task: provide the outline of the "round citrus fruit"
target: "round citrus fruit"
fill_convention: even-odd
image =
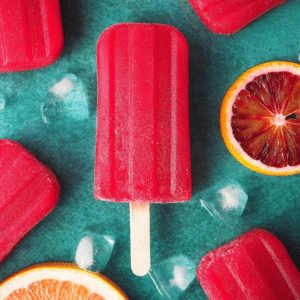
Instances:
[[[0,299],[5,300],[34,300],[38,299],[49,300],[122,300],[128,299],[122,290],[107,278],[100,274],[94,273],[81,269],[74,264],[68,263],[46,263],[35,265],[22,270],[8,278],[0,284]]]
[[[221,106],[220,119],[221,133],[224,140],[225,144],[231,153],[237,160],[250,169],[264,174],[273,175],[288,175],[300,173],[300,65],[294,63],[277,61],[279,62],[269,62],[255,66],[242,74],[230,88],[224,98]]]

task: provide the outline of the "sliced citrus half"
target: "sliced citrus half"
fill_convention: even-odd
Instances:
[[[248,70],[240,76],[230,88],[226,94],[221,105],[220,118],[221,133],[224,140],[225,144],[231,153],[237,160],[250,169],[257,172],[270,175],[288,175],[300,173],[300,65],[289,62],[277,61],[275,62],[269,62],[258,65]]]
[[[50,300],[128,300],[123,291],[114,283],[104,276],[98,273],[94,273],[81,269],[74,264],[68,263],[45,263],[32,266],[18,272],[8,278],[0,284],[0,299],[5,300],[35,300],[37,299]]]

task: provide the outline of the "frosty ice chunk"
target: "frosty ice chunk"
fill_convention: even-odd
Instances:
[[[205,199],[200,199],[200,202],[205,209],[218,221],[222,222],[231,227],[236,226],[241,217],[247,202],[248,196],[240,185],[236,182],[230,182],[214,189],[203,198]]]
[[[4,109],[5,107],[6,102],[5,97],[5,95],[4,94],[0,92],[0,110]]]
[[[195,278],[196,276],[196,264],[188,257],[184,255],[176,255],[178,256],[173,256],[153,265],[150,270],[149,274],[154,283],[157,288],[159,293],[166,299],[170,299],[174,300],[178,298],[188,287]]]
[[[79,120],[83,120],[88,118],[89,114],[87,93],[85,87],[83,83],[76,75],[72,74],[67,74],[63,76],[58,78],[50,88],[47,95],[46,99],[41,108],[42,112],[42,119],[47,123],[51,123],[57,121],[63,120],[66,118],[71,118]]]
[[[102,272],[105,268],[110,258],[114,245],[114,240],[112,236],[106,234],[102,234],[99,228],[95,227],[94,229],[91,228],[83,230],[79,236],[78,239],[74,256],[76,264],[81,268],[95,272]]]

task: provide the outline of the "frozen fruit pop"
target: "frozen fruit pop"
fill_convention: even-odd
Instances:
[[[52,172],[21,145],[9,139],[2,139],[0,142],[0,263],[4,259],[25,234],[31,229],[49,213],[51,212],[57,203],[60,192],[60,187],[56,178]]]
[[[210,252],[202,258],[197,271],[197,277],[201,284],[209,299],[228,300],[244,300],[248,299],[255,300],[280,300],[278,299],[291,300],[300,299],[300,274],[294,264],[284,246],[277,237],[265,230],[259,229],[253,229],[227,244]]]
[[[61,54],[63,47],[63,35],[59,0],[1,0],[0,7],[0,72],[23,71],[45,67],[54,62]]]
[[[282,4],[289,0],[243,0],[245,1],[237,0],[188,0],[200,19],[208,29],[217,34],[225,34],[227,35],[232,34],[238,31],[254,20],[273,8]]]
[[[164,203],[183,202],[191,199],[191,182],[189,132],[188,87],[188,45],[183,35],[175,28],[167,25],[135,23],[123,23],[111,26],[103,32],[99,39],[97,47],[98,93],[96,148],[94,194],[96,199],[130,203],[131,215],[131,234],[132,268],[134,273],[138,275],[145,275],[150,265],[150,256],[142,251],[149,251],[149,203]],[[139,268],[135,255],[139,255],[139,262],[145,266],[142,272]]]

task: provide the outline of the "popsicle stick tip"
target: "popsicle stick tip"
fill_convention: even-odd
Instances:
[[[138,276],[145,276],[149,272],[151,264],[150,261],[150,202],[131,202],[130,205],[130,226],[131,248],[131,267],[134,274]]]
[[[133,273],[137,276],[142,277],[148,274],[150,270],[150,264],[148,265],[143,264],[145,265],[140,264],[138,265],[133,265],[132,263],[131,268]]]

